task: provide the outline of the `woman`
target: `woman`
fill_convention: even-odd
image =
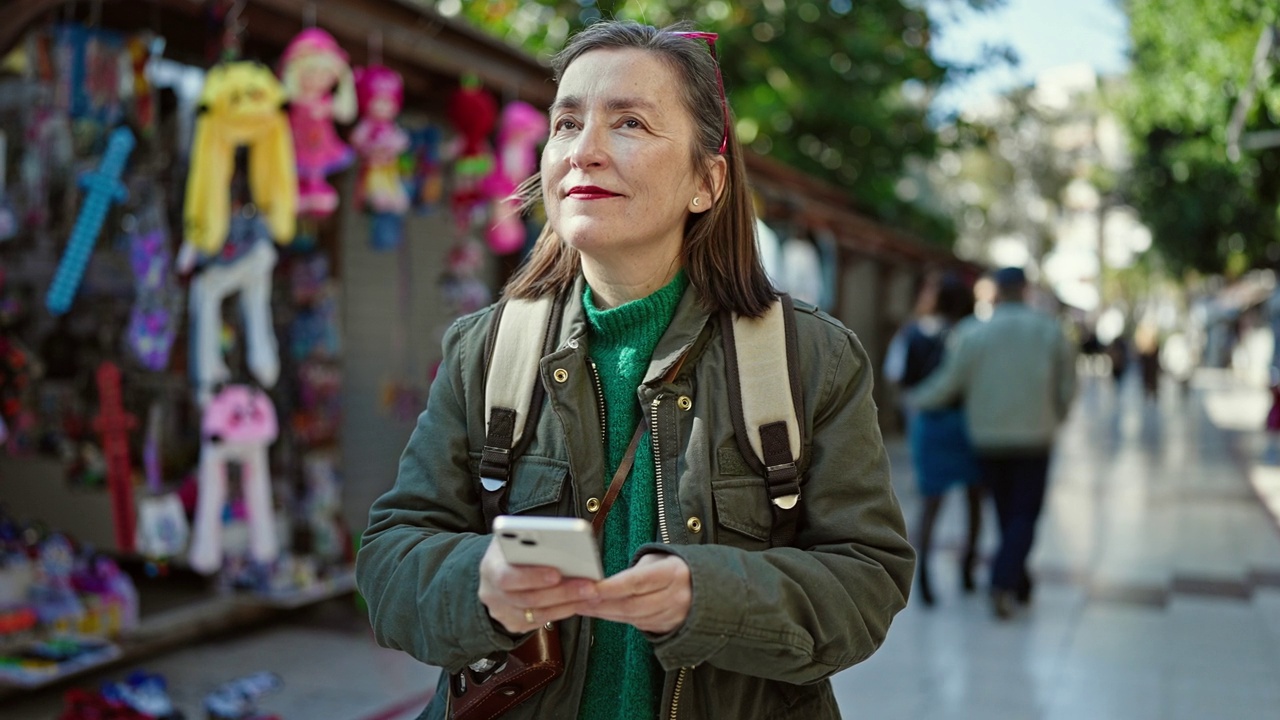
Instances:
[[[925,606],[932,606],[934,601],[928,564],[932,545],[933,529],[948,490],[956,486],[965,487],[967,502],[968,534],[960,565],[961,586],[966,593],[974,590],[973,569],[981,528],[983,491],[980,481],[980,470],[968,437],[963,407],[958,403],[952,407],[918,411],[907,408],[909,446],[918,489],[922,502],[916,539],[917,561],[917,590]],[[960,278],[952,274],[927,278],[916,309],[917,318],[896,334],[887,353],[884,370],[886,379],[907,390],[919,384],[942,362],[948,337],[959,322],[973,313],[974,293]]]
[[[760,315],[774,296],[755,253],[752,204],[708,37],[620,22],[601,22],[576,35],[553,63],[558,84],[539,180],[549,221],[529,260],[504,290],[511,298],[564,297],[559,349],[545,359],[558,367],[532,442],[513,470],[509,512],[589,518],[639,422],[655,428],[665,451],[660,458],[645,431],[628,479],[603,528],[605,581],[565,580],[550,568],[507,565],[484,525],[475,466],[484,436],[483,347],[494,316],[488,309],[456,321],[444,340],[444,356],[427,407],[404,453],[395,487],[374,504],[356,570],[378,641],[453,672],[496,652],[508,651],[544,622],[558,624],[566,672],[503,718],[839,717],[828,676],[868,657],[882,642],[891,620],[906,602],[913,564],[876,419],[868,357],[850,331],[810,308],[795,313],[807,436],[812,440],[793,547],[769,547],[770,512],[763,479],[746,476],[736,449],[716,311]],[[446,687],[443,683],[423,717],[444,717]],[[683,366],[672,381],[663,377],[683,354]]]

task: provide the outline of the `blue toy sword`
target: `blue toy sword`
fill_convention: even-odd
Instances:
[[[106,151],[97,171],[88,173],[80,179],[80,184],[87,192],[75,225],[46,297],[46,305],[52,314],[61,315],[69,309],[88,264],[97,237],[106,218],[111,202],[122,202],[128,197],[127,188],[119,181],[125,164],[135,144],[135,139],[128,127],[119,127],[110,136]]]

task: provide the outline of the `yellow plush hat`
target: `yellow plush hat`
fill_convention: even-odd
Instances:
[[[296,219],[297,183],[293,141],[284,107],[285,91],[267,66],[252,62],[232,62],[216,66],[208,72],[201,98],[202,112],[197,122],[190,161],[184,210],[185,237],[188,242],[207,255],[218,253],[225,241],[229,226],[230,190],[237,146],[249,146],[249,187],[251,195],[275,241],[284,245],[293,239]]]

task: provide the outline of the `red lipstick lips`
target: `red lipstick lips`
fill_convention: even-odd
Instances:
[[[565,196],[576,199],[585,200],[605,199],[618,196],[618,194],[604,189],[597,186],[575,186],[569,189]]]

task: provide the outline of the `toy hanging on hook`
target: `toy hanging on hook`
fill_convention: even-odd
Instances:
[[[355,154],[337,135],[333,122],[348,123],[355,119],[357,109],[353,74],[348,64],[348,55],[328,32],[315,27],[304,30],[291,41],[282,56],[280,73],[289,103],[289,117],[294,139],[298,178],[298,212],[319,217],[329,216],[338,206],[338,193],[326,180],[326,176],[350,167]]]
[[[357,187],[357,199],[374,217],[372,243],[375,249],[390,249],[399,243],[402,235],[402,217],[409,208],[409,197],[400,176],[399,157],[409,146],[409,136],[394,123],[403,102],[403,83],[399,74],[385,66],[375,65],[358,69],[355,74],[356,87],[362,116],[352,133],[351,142],[363,160]]]

